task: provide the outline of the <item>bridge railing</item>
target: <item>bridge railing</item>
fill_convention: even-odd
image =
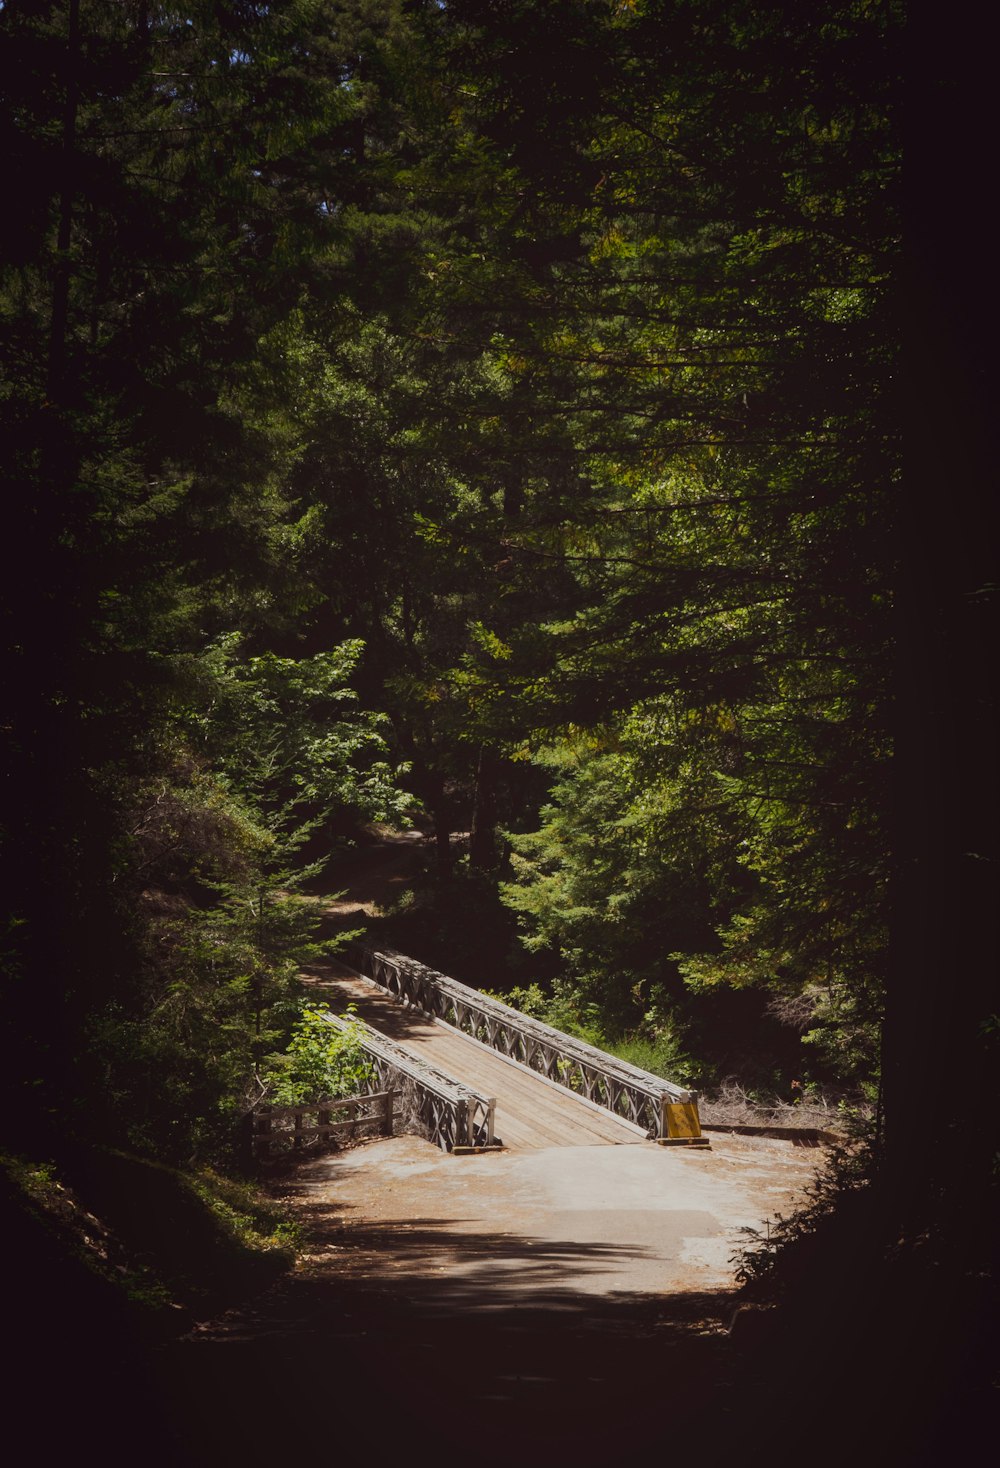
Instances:
[[[348,1021],[329,1013],[324,1019],[338,1029],[353,1028],[373,1067],[375,1088],[379,1091],[404,1090],[409,1093],[410,1111],[425,1129],[429,1138],[444,1150],[494,1146],[495,1099],[460,1084],[410,1053],[356,1017]]]
[[[644,1129],[650,1138],[666,1140],[681,1134],[700,1136],[696,1094],[595,1048],[393,950],[355,943],[347,955],[357,968],[402,1002],[455,1027],[523,1065]]]

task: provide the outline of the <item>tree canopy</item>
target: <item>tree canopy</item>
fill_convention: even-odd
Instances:
[[[898,449],[900,6],[849,0],[758,7],[738,1],[284,0],[274,4],[10,3],[0,9],[5,82],[0,129],[20,204],[3,223],[1,427],[11,482],[2,601],[13,700],[5,722],[9,1091],[42,1118],[86,1113],[100,1091],[102,1127],[183,1153],[224,1143],[267,1050],[292,1033],[296,968],[315,941],[300,892],[373,821],[427,820],[442,859],[424,913],[399,919],[452,955],[464,978],[542,983],[570,1015],[598,1015],[604,1034],[669,1033],[707,1084],[732,1071],[763,1087],[805,1080],[878,1096],[883,1030],[908,1003],[887,901],[906,859],[892,754],[900,736],[900,609],[913,589]],[[472,972],[474,924],[489,925],[491,971]],[[152,1064],[166,1077],[155,1106],[141,1082]]]

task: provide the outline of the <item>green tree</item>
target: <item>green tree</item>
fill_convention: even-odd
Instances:
[[[884,974],[891,549],[896,469],[888,382],[895,335],[889,284],[895,248],[894,10],[828,6],[821,25],[783,5],[762,14],[733,4],[627,7],[610,13],[568,4],[529,17],[522,6],[453,8],[456,57],[489,55],[496,82],[472,86],[466,116],[517,180],[524,213],[538,200],[537,223],[546,216],[550,132],[565,185],[561,247],[534,253],[537,294],[500,327],[506,364],[530,390],[537,488],[498,538],[510,563],[537,579],[569,573],[575,586],[557,619],[538,602],[512,627],[496,611],[456,675],[474,728],[511,749],[531,737],[649,718],[669,730],[670,749],[649,747],[625,777],[631,793],[663,791],[672,839],[701,852],[696,871],[712,867],[713,839],[698,828],[715,811],[742,858],[728,863],[728,892],[702,908],[718,936],[685,964],[691,980],[776,986],[779,996],[841,1017],[859,1068],[870,1066]],[[598,761],[561,790],[558,819],[568,887],[584,882],[589,899],[553,901],[546,913],[607,913],[624,860],[595,861],[588,799]],[[544,102],[514,84],[526,68],[545,71]],[[521,905],[542,902],[547,878],[511,895]],[[573,91],[581,74],[600,78],[586,102]],[[604,951],[596,926],[586,952]],[[595,66],[564,64],[569,53]]]
[[[189,705],[205,714],[191,669],[217,639],[239,630],[263,657],[311,595],[300,557],[311,523],[286,492],[295,455],[294,376],[281,351],[282,330],[309,278],[325,272],[336,290],[353,266],[340,216],[362,184],[357,120],[366,110],[348,26],[332,26],[338,7],[313,5],[148,7],[70,0],[49,7],[10,3],[0,11],[5,87],[0,123],[15,176],[25,183],[25,206],[7,224],[0,304],[4,384],[0,410],[12,484],[9,547],[37,571],[27,584],[7,567],[1,612],[10,661],[4,685],[18,693],[3,724],[5,767],[11,771],[4,828],[11,921],[7,931],[9,1083],[16,1116],[30,1113],[17,1100],[26,1082],[37,1102],[29,1111],[63,1126],[69,1101],[97,1088],[91,1067],[94,1015],[111,1009],[140,1024],[146,995],[135,979],[148,940],[135,889],[147,856],[132,837],[148,791],[184,813],[185,842],[208,839],[209,851],[188,854],[212,879],[248,871],[264,850],[237,795],[197,792],[176,737],[178,718]],[[59,975],[58,992],[41,1005],[40,975]],[[370,762],[356,784],[382,785]],[[274,810],[296,793],[273,790]],[[333,800],[330,770],[322,798]]]
[[[304,1004],[284,1055],[270,1057],[269,1100],[278,1105],[292,1105],[361,1094],[370,1088],[374,1078],[373,1066],[361,1043],[362,1027],[347,1014],[348,1026],[341,1030],[327,1022],[328,1010],[322,1005]]]

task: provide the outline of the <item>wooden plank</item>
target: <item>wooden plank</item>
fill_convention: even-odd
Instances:
[[[420,993],[432,991],[486,1017],[492,1017],[524,1036],[552,1045],[566,1055],[647,1092],[652,1096],[668,1095],[673,1102],[690,1102],[696,1099],[693,1092],[643,1070],[552,1027],[395,951],[360,944],[354,945],[359,956],[375,970],[388,965],[413,978]]]
[[[356,1097],[349,1100],[333,1101],[306,1105],[275,1107],[271,1108],[265,1113],[261,1111],[254,1112],[255,1118],[274,1121],[283,1120],[292,1120],[296,1116],[301,1116],[314,1114],[321,1110],[331,1112],[337,1109],[356,1109],[359,1103]],[[365,1097],[360,1099],[368,1100],[373,1098]]]
[[[258,1109],[253,1114],[254,1128],[252,1140],[257,1153],[266,1153],[272,1144],[279,1141],[291,1142],[294,1148],[302,1145],[303,1140],[318,1136],[335,1137],[357,1133],[365,1128],[376,1128],[383,1134],[391,1135],[396,1114],[395,1103],[398,1095],[397,1091],[384,1091],[357,1097],[339,1098],[306,1106],[289,1106]],[[304,1125],[304,1117],[317,1116],[316,1124]],[[342,1114],[347,1111],[347,1120],[334,1120],[332,1113]],[[293,1126],[274,1126],[275,1121],[292,1121]]]
[[[414,1054],[426,1057],[439,1071],[462,1076],[464,1081],[483,1093],[497,1096],[495,1134],[508,1146],[539,1148],[544,1146],[636,1144],[644,1135],[641,1129],[527,1067],[500,1054],[444,1022],[405,1007],[370,980],[335,960],[325,971],[334,971],[323,987],[332,987],[344,1003],[355,1002],[362,1018]]]
[[[568,1097],[573,1107],[584,1107],[602,1119],[608,1119],[617,1127],[623,1127],[634,1133],[636,1140],[648,1140],[648,1129],[633,1122],[628,1118],[612,1112],[607,1108],[516,1059],[502,1055],[497,1052],[488,1052],[496,1055],[505,1067],[513,1067],[521,1071],[534,1082],[538,1082],[550,1088],[559,1098]],[[479,1042],[462,1032],[452,1030],[459,1040],[469,1045],[481,1048]],[[434,1019],[431,1023],[450,1029],[445,1021]]]
[[[644,1137],[644,1131],[625,1119],[612,1114],[516,1061],[480,1047],[477,1042],[436,1021],[429,1021],[430,1025],[441,1024],[439,1036],[410,1034],[408,1043],[433,1045],[435,1062],[441,1067],[466,1076],[481,1088],[498,1093],[497,1129],[507,1124],[511,1105],[532,1117],[538,1129],[551,1139],[571,1129],[578,1141],[588,1134],[588,1139],[636,1142]],[[562,1119],[554,1133],[544,1126],[545,1117]]]

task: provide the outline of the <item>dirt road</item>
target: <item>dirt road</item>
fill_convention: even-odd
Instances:
[[[591,1461],[622,1462],[649,1448],[699,1455],[701,1464],[726,1461],[740,1430],[738,1409],[729,1403],[737,1371],[727,1329],[733,1312],[731,1251],[741,1228],[791,1204],[811,1175],[820,1153],[767,1139],[724,1139],[709,1152],[662,1149],[652,1144],[553,1149],[454,1157],[414,1137],[395,1137],[307,1162],[284,1186],[311,1240],[299,1270],[250,1306],[211,1322],[161,1352],[158,1389],[170,1399],[171,1465],[268,1465],[305,1456],[358,1454],[379,1465],[406,1455],[534,1467],[570,1451]]]
[[[504,1306],[570,1294],[613,1297],[733,1288],[732,1256],[747,1228],[763,1228],[767,1219],[791,1210],[814,1175],[820,1153],[763,1137],[715,1140],[711,1151],[660,1148],[654,1144],[576,1147],[455,1157],[415,1137],[397,1137],[307,1163],[293,1184],[293,1197],[320,1233],[313,1261],[348,1267],[355,1278],[405,1285],[410,1273],[438,1278],[441,1308]],[[381,1239],[377,1252],[359,1258],[351,1249],[351,1232],[360,1226]]]

